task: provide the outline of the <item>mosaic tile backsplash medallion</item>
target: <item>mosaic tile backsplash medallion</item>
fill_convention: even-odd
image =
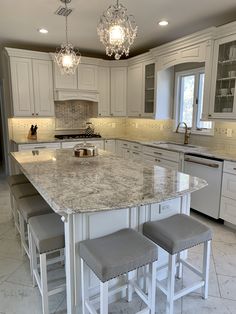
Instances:
[[[56,130],[71,129],[81,129],[85,128],[86,123],[89,119],[97,116],[97,104],[94,103],[89,101],[85,101],[71,100],[72,101],[59,102],[55,102],[55,126]]]

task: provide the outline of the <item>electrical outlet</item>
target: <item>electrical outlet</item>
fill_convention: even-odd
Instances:
[[[227,137],[232,137],[232,129],[227,129]]]
[[[112,123],[112,128],[115,128],[116,126],[116,124],[114,123]]]

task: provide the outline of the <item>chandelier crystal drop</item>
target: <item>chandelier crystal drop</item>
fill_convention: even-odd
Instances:
[[[127,9],[117,0],[116,4],[109,6],[107,10],[103,14],[100,19],[99,23],[97,27],[97,32],[101,42],[102,42],[106,49],[106,55],[111,56],[114,54],[116,60],[119,60],[124,53],[127,57],[129,55],[130,47],[133,43],[137,35],[137,30],[138,28],[136,24],[135,19],[133,15],[127,15]]]
[[[55,61],[59,67],[62,74],[67,74],[69,75],[74,74],[79,64],[81,56],[78,49],[74,48],[74,47],[68,40],[68,22],[67,20],[68,18],[66,14],[65,19],[65,24],[66,42],[62,44],[61,43],[61,47],[57,48],[55,55]],[[65,5],[66,10],[67,8],[67,3],[71,2],[71,0],[61,0]]]

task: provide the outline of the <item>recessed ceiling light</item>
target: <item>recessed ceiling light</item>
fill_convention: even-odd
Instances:
[[[170,23],[166,20],[163,20],[158,23],[160,26],[166,26]]]
[[[48,30],[43,28],[39,28],[41,29],[38,29],[38,33],[39,32],[42,34],[47,34],[48,32]]]

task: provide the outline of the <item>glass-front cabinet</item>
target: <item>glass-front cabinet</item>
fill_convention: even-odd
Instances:
[[[145,69],[144,84],[145,88],[144,93],[144,116],[152,116],[154,115],[155,107],[155,63],[150,63],[152,64],[146,64],[144,68]]]
[[[235,88],[236,78],[236,35],[234,35],[215,41],[213,67],[212,88],[211,107],[211,111],[208,118],[221,118],[236,119],[236,92]]]

